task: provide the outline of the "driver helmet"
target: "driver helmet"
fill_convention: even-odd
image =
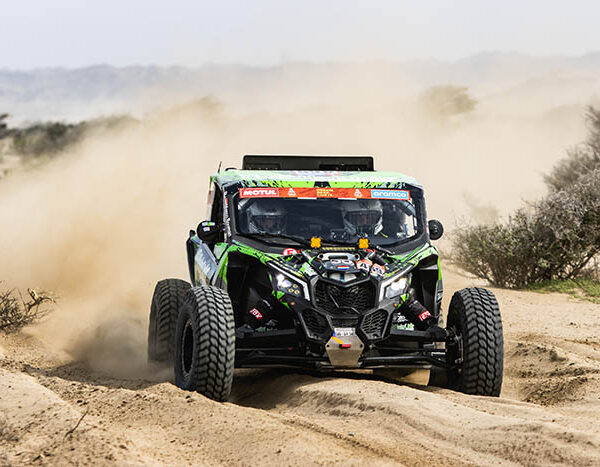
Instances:
[[[284,210],[279,203],[272,200],[256,200],[247,210],[249,233],[256,233],[279,234],[284,232],[286,214]]]
[[[345,229],[352,235],[359,235],[363,234],[370,235],[375,235],[382,231],[383,227],[382,219],[383,215],[382,203],[378,200],[358,200],[356,201],[349,201],[342,204],[342,213]]]

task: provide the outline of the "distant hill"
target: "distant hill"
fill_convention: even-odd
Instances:
[[[533,57],[512,53],[485,52],[454,62],[444,62],[433,60],[422,60],[399,63],[383,62],[355,63],[289,63],[271,67],[253,67],[241,65],[222,65],[208,64],[198,68],[145,66],[116,67],[104,65],[75,69],[54,68],[25,71],[0,70],[0,113],[8,111],[16,122],[54,119],[71,121],[109,114],[128,112],[139,114],[206,95],[212,95],[223,101],[230,111],[268,110],[270,106],[292,110],[300,106],[313,106],[345,92],[351,95],[361,94],[367,97],[375,90],[392,98],[413,94],[433,85],[450,84],[469,86],[481,97],[493,89],[495,96],[503,89],[519,89],[527,83],[572,80],[573,87],[582,87],[581,94],[587,95],[599,89],[600,51],[579,57]]]

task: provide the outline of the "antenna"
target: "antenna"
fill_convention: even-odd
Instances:
[[[218,166],[217,173],[220,173],[221,171],[222,161],[220,161]]]

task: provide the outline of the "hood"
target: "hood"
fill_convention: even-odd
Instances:
[[[278,266],[295,275],[300,276],[306,281],[310,281],[316,275],[335,282],[346,283],[369,277],[380,279],[386,275],[387,269],[390,265],[385,263],[374,251],[334,251],[306,250],[299,252],[290,249],[289,255],[279,257],[275,262]]]

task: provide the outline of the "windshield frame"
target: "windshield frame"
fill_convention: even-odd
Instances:
[[[279,241],[275,235],[271,238],[263,239],[250,233],[241,232],[238,228],[237,221],[237,204],[239,200],[239,189],[245,187],[243,183],[237,182],[223,187],[227,198],[228,210],[228,220],[231,226],[230,238],[265,251],[279,250],[294,247],[305,248],[301,243],[288,239],[283,239]],[[382,243],[378,245],[395,253],[399,253],[413,250],[417,247],[429,241],[427,230],[427,219],[423,189],[419,187],[403,183],[396,186],[374,186],[368,188],[379,189],[387,189],[408,190],[416,210],[417,230],[416,234],[408,240],[399,239],[395,242]],[[332,241],[331,246],[345,247]],[[348,242],[347,246],[354,247],[356,242]],[[266,185],[255,188],[273,188]],[[323,244],[330,245],[324,237]],[[289,188],[289,185],[282,188]]]

